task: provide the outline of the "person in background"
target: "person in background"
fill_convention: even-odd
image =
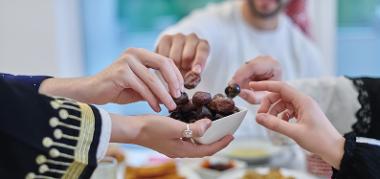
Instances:
[[[202,74],[202,81],[196,90],[207,91],[214,93],[222,93],[228,81],[239,67],[247,61],[261,55],[270,55],[279,61],[283,68],[283,79],[288,80],[311,77],[319,77],[328,74],[324,65],[321,55],[315,46],[290,19],[290,18],[283,13],[283,8],[287,2],[283,0],[231,0],[217,4],[213,4],[201,9],[195,11],[173,26],[166,29],[160,36],[157,42],[156,49],[158,53],[174,60],[181,71],[186,71],[191,69]],[[253,126],[247,119],[239,129],[238,134],[245,135],[254,135],[262,138],[265,133],[258,128],[252,129]],[[254,117],[254,111],[251,106],[242,101],[236,101],[239,106],[251,109],[246,118]]]
[[[210,119],[204,119],[191,124],[186,124],[168,117],[155,115],[125,116],[109,113],[91,104],[102,104],[111,103],[128,104],[140,100],[148,101],[155,111],[160,111],[159,103],[163,103],[170,109],[177,108],[172,97],[179,96],[183,85],[183,80],[178,70],[171,59],[140,49],[128,49],[120,58],[103,71],[93,76],[77,78],[55,78],[44,76],[17,76],[0,73],[0,136],[1,145],[0,152],[0,178],[24,178],[29,179],[52,178],[90,178],[99,161],[104,157],[109,142],[136,144],[150,148],[171,157],[201,157],[211,155],[225,147],[230,143],[233,137],[228,135],[213,144],[203,145],[192,143],[190,138],[202,136],[211,123]],[[169,89],[166,89],[151,70],[155,69],[162,74]]]
[[[255,60],[241,66],[230,81],[230,83],[237,83],[243,86],[248,86],[251,90],[242,91],[240,96],[253,105],[261,103],[256,119],[258,123],[270,129],[285,135],[293,139],[302,147],[309,151],[318,155],[325,161],[339,171],[335,170],[332,178],[378,178],[380,174],[377,169],[380,165],[379,161],[380,155],[380,133],[378,129],[380,128],[380,96],[379,92],[380,86],[380,79],[363,77],[355,78],[340,77],[330,78],[303,79],[284,82],[279,82],[271,81],[271,78],[278,76],[281,72],[281,65],[273,63],[273,58],[265,57],[267,58],[261,58],[259,62]],[[292,123],[288,122],[290,118],[295,118],[298,122]],[[310,96],[303,95],[302,92]],[[344,139],[342,134],[346,134]]]

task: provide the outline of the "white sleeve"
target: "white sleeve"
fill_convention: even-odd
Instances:
[[[108,112],[100,108],[97,108],[99,111],[101,118],[102,127],[101,125],[101,131],[98,148],[97,150],[96,157],[98,161],[104,158],[107,151],[110,140],[112,123],[111,122],[111,118]]]
[[[344,77],[340,77],[336,78],[330,77],[331,78],[312,79],[298,80],[294,81],[290,81],[289,84],[293,86],[302,92],[310,96],[315,99],[320,106],[323,111],[329,119],[339,132],[343,134],[352,131],[351,127],[357,120],[356,116],[356,112],[361,108],[361,106],[358,100],[358,93],[352,81]]]

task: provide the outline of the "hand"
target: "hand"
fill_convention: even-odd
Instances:
[[[208,42],[204,39],[200,39],[197,35],[193,33],[188,35],[179,34],[173,35],[165,35],[160,39],[156,49],[156,52],[162,55],[174,60],[175,63],[180,70],[183,76],[189,71],[193,71],[198,74],[202,72],[205,66],[207,59],[209,55],[210,49]]]
[[[251,82],[250,87],[255,90],[260,91],[269,91],[270,93],[263,99],[256,118],[257,122],[265,127],[285,135],[295,140],[300,146],[309,151],[319,155],[327,162],[338,169],[344,152],[344,142],[345,140],[333,126],[321,110],[316,102],[311,98],[297,91],[285,83],[272,81],[267,81],[263,82]],[[292,124],[288,122],[292,117],[296,118],[297,122]]]
[[[259,56],[247,62],[238,69],[230,81],[229,84],[235,83],[239,84],[242,90],[239,96],[248,102],[252,104],[259,104],[261,100],[268,93],[264,92],[255,92],[251,90],[249,86],[249,82],[253,81],[276,80],[281,80],[282,76],[282,72],[280,64],[275,60],[269,56]]]
[[[61,79],[54,78],[43,81],[39,91],[44,94],[68,97],[75,99],[82,102],[99,104],[114,103],[125,104],[142,100],[146,100],[153,109],[157,112],[161,110],[159,104],[163,103],[169,110],[173,110],[177,107],[172,98],[173,97],[179,97],[183,88],[183,80],[182,76],[172,60],[170,59],[143,49],[130,48],[119,59],[103,71],[94,76],[83,78]],[[168,91],[166,88],[155,74],[150,71],[150,69],[158,70],[162,75],[169,88]]]
[[[167,117],[151,115],[143,116],[137,116],[123,117],[115,115],[112,115],[112,127],[111,142],[132,143],[150,148],[164,154],[171,158],[198,157],[209,156],[226,147],[234,138],[230,135],[226,136],[220,140],[212,144],[207,145],[195,144],[189,141],[181,141],[183,130],[187,128],[185,123]],[[211,126],[211,121],[208,119],[203,119],[191,124],[190,123],[190,128],[193,132],[193,137],[201,137],[205,132],[207,128]]]

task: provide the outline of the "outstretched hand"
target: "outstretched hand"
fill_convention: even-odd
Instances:
[[[250,87],[256,91],[268,91],[269,93],[262,101],[256,117],[257,122],[267,128],[285,135],[295,140],[300,146],[309,151],[319,155],[327,162],[338,169],[344,152],[343,148],[345,139],[341,135],[333,126],[321,110],[316,102],[311,98],[299,92],[284,82],[268,81],[264,81],[260,82],[250,82]],[[294,118],[298,121],[295,123],[289,123],[289,119]]]
[[[112,129],[111,142],[132,143],[150,148],[164,154],[172,158],[180,158],[189,157],[191,158],[209,156],[219,151],[227,146],[233,139],[233,135],[228,135],[214,143],[205,145],[193,143],[189,140],[182,140],[183,136],[183,132],[186,128],[186,123],[168,117],[153,115],[121,117],[123,116],[112,115],[112,123],[113,121]],[[208,119],[203,119],[189,125],[193,133],[193,137],[199,137],[203,136],[205,132],[211,125],[211,121]]]

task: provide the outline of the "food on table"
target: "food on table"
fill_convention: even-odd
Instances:
[[[106,155],[107,156],[112,157],[116,159],[118,163],[121,163],[125,161],[125,156],[124,152],[119,146],[115,145],[110,145],[107,150]]]
[[[172,161],[158,165],[152,166],[135,167],[127,166],[126,168],[126,172],[125,179],[186,179],[178,173],[176,164]]]
[[[217,161],[205,160],[201,165],[202,168],[210,169],[212,170],[216,170],[222,172],[231,169],[235,167],[235,163],[231,160],[225,161]]]
[[[239,112],[239,110],[235,105],[234,101],[230,98],[228,98],[222,94],[218,94],[212,97],[210,93],[199,91],[193,95],[192,99],[189,99],[188,95],[184,91],[179,98],[174,99],[177,105],[176,109],[170,112],[170,117],[187,123],[191,123],[195,122],[200,119],[204,118],[208,118],[214,121],[215,120],[219,119],[237,112]]]
[[[227,86],[225,90],[226,95],[230,98],[233,98],[237,96],[238,94],[239,96],[240,90],[240,86],[237,84],[231,84]]]
[[[185,74],[184,79],[184,84],[185,88],[189,89],[193,89],[194,88],[200,83],[201,79],[201,78],[200,74],[196,73],[192,71],[189,71],[189,72]]]
[[[237,148],[233,150],[228,154],[228,155],[232,157],[241,158],[259,158],[269,156],[269,153],[263,149],[253,148]]]
[[[253,170],[247,170],[245,174],[242,178],[243,179],[295,179],[295,177],[290,176],[285,176],[281,173],[280,169],[272,169],[266,174],[261,174]]]

